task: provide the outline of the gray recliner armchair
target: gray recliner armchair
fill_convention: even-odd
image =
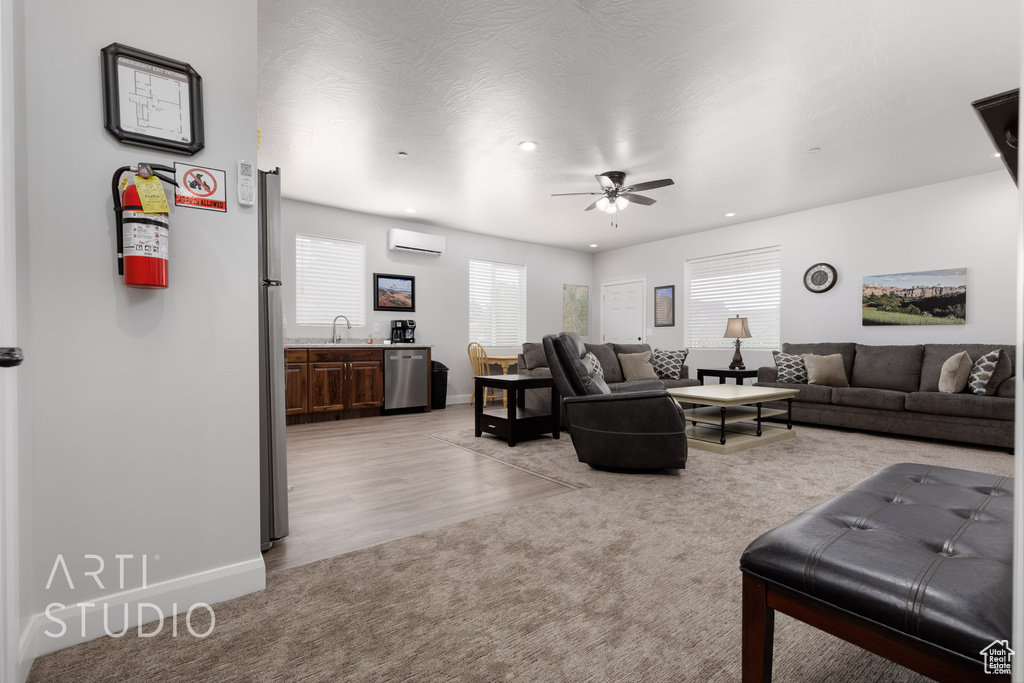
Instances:
[[[555,386],[563,398],[570,436],[580,461],[599,469],[652,469],[685,468],[687,456],[687,442],[682,408],[667,392],[659,380],[630,383],[629,391],[614,391],[599,377],[594,375],[583,359],[587,351],[577,333],[563,333],[543,337],[544,350]]]

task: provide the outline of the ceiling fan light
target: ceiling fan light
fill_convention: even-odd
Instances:
[[[616,198],[615,204],[618,210],[624,210],[629,204],[629,200],[626,198],[621,196]]]
[[[618,210],[618,208],[614,202],[609,202],[604,210],[609,214],[615,214]]]
[[[601,211],[605,211],[609,205],[609,199],[606,197],[602,197],[596,202],[595,207]]]

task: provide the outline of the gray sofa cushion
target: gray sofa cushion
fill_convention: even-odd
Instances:
[[[1008,353],[1012,362],[1015,357],[1015,345],[993,344],[925,344],[921,368],[921,379],[919,390],[924,392],[937,391],[939,378],[942,364],[953,355],[959,352],[966,351],[973,362],[994,349],[1003,348]]]
[[[1013,421],[1014,417],[1014,400],[1010,398],[1000,398],[996,396],[979,396],[965,393],[947,394],[936,392],[914,392],[907,395],[905,403],[907,411],[938,415],[1005,420]]]
[[[702,383],[695,379],[685,378],[679,379],[666,379],[660,380],[666,389],[686,387],[696,386],[700,386]]]
[[[779,382],[768,382],[758,381],[753,386],[778,388],[791,390],[796,389],[800,392],[793,400],[805,402],[829,404],[832,402],[832,387],[820,385],[809,385]]]
[[[1015,398],[1015,389],[1016,379],[1015,377],[1011,377],[999,385],[996,394],[997,397],[1006,398]]]
[[[592,353],[596,356],[602,367],[605,382],[611,384],[625,381],[616,353],[611,343],[601,344],[585,344],[586,350]]]
[[[588,395],[607,394],[611,393],[605,381],[595,376],[589,363],[583,360],[587,350],[579,335],[573,332],[566,332],[558,335],[554,340],[555,347],[564,368],[564,372],[568,381],[576,395]]]
[[[612,343],[615,354],[629,354],[642,353],[646,351],[652,351],[651,347],[647,344],[642,343],[636,344],[631,343],[627,344]]]
[[[921,366],[924,349],[923,345],[875,346],[857,344],[856,356],[850,381],[851,387],[864,387],[906,392],[919,390],[921,377]]]
[[[872,409],[894,411],[903,411],[905,407],[905,399],[908,393],[901,391],[861,387],[852,387],[848,388],[832,388],[832,403],[836,405],[859,407]]]
[[[804,354],[811,354],[825,356],[840,353],[843,357],[844,370],[847,378],[851,377],[856,354],[857,344],[853,343],[838,343],[827,342],[823,343],[783,343],[782,352],[799,355]]]
[[[521,355],[525,364],[526,369],[532,369],[540,367],[547,367],[547,361],[542,343],[525,342],[522,347],[522,351]]]

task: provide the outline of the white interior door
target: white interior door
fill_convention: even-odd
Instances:
[[[640,343],[645,339],[645,301],[646,281],[641,279],[626,281],[601,284],[601,342]]]

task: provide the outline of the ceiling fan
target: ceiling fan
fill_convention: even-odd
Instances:
[[[657,201],[634,192],[643,191],[673,185],[674,181],[668,178],[629,185],[625,185],[626,172],[610,171],[595,176],[601,186],[602,192],[555,193],[550,196],[591,195],[602,195],[597,200],[586,207],[585,212],[597,208],[607,213],[612,214],[627,207],[631,202],[643,205],[652,205]]]

